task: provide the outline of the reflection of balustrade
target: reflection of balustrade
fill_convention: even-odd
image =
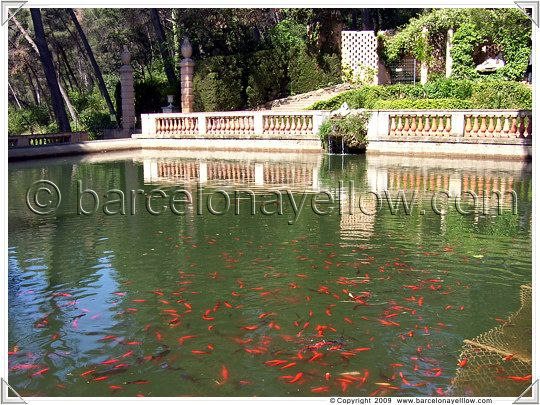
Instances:
[[[465,114],[464,136],[474,138],[530,138],[532,135],[532,113],[524,111],[522,112],[511,112],[481,113]]]
[[[318,167],[310,164],[257,163],[246,163],[239,161],[208,161],[204,162],[192,160],[188,161],[161,160],[163,159],[145,161],[144,168],[145,183],[155,183],[203,182],[223,182],[233,184],[266,186],[271,187],[278,187],[282,186],[287,188],[307,190],[318,187]],[[258,166],[260,170],[258,179],[257,172]]]

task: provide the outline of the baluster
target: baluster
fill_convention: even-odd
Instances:
[[[305,132],[307,131],[308,125],[308,120],[307,116],[303,116],[302,119],[302,128],[301,126],[302,132],[306,133]]]
[[[450,133],[452,129],[452,125],[451,124],[452,122],[451,115],[447,115],[446,118],[445,135],[445,136],[449,136]]]
[[[247,126],[250,132],[253,131],[254,131],[254,117],[252,116],[248,116],[246,120],[247,120]]]
[[[480,132],[480,136],[485,137],[485,134],[487,129],[486,120],[486,116],[482,116],[481,119]]]
[[[479,121],[479,117],[477,116],[474,117],[474,122],[472,130],[472,134],[475,136],[477,136],[480,128]]]
[[[314,117],[310,116],[308,118],[307,116],[308,126],[308,133],[310,133],[311,135],[313,128],[313,118]]]
[[[437,117],[438,116],[434,115],[430,118],[432,119],[431,124],[431,132],[435,135],[437,131],[438,125],[437,121]]]
[[[162,119],[158,118],[156,120],[156,134],[161,134],[162,128]]]
[[[525,115],[524,113],[520,113],[519,116],[520,120],[519,131],[519,137],[522,138],[524,137],[525,129]]]
[[[395,135],[396,129],[396,118],[395,116],[391,116],[390,119],[390,128],[389,135],[391,136]]]
[[[517,117],[515,116],[512,117],[512,122],[510,132],[512,134],[511,137],[517,137],[516,134],[518,131],[517,121]]]
[[[291,117],[287,116],[285,118],[285,129],[288,133],[291,129],[290,118]]]
[[[224,119],[223,117],[224,123],[224,128],[227,134],[228,133],[229,133],[231,129],[231,124],[230,119],[229,117],[225,117]]]
[[[263,116],[263,132],[267,132],[269,129],[269,117],[267,116]]]
[[[426,115],[425,118],[424,127],[424,131],[425,135],[429,136],[429,135],[431,128],[431,123],[430,119],[431,119],[429,115]]]
[[[418,130],[418,135],[423,135],[424,127],[424,121],[423,117],[419,115],[418,118],[418,125],[417,132]]]
[[[501,116],[497,116],[496,119],[495,132],[494,136],[499,137],[501,136],[502,127],[502,123]]]
[[[472,130],[471,115],[466,115],[465,132],[465,136],[470,136],[470,134]]]
[[[405,120],[403,128],[403,133],[404,135],[408,135],[410,130],[409,115],[406,115],[405,118]]]
[[[283,116],[279,117],[279,131],[282,132],[284,131],[285,127],[285,120]]]
[[[533,119],[532,118],[532,114],[527,116],[528,123],[526,131],[526,136],[530,138],[531,136],[532,138],[532,123]]]
[[[403,126],[402,115],[398,116],[398,120],[397,135],[402,135],[403,127]]]
[[[273,132],[275,128],[275,124],[274,121],[275,117],[274,116],[271,116],[267,118],[270,120],[269,128],[270,132]]]
[[[493,116],[489,116],[488,118],[489,120],[489,124],[487,129],[488,133],[492,135],[494,131],[495,127],[494,122],[494,118]]]
[[[416,117],[417,119],[416,115],[412,115],[411,118],[411,122],[410,131],[411,135],[416,135],[417,126]]]
[[[445,130],[444,121],[444,116],[442,115],[438,118],[439,124],[437,128],[437,134],[441,136],[444,135],[444,128]]]
[[[504,137],[508,137],[509,136],[510,128],[510,116],[506,115],[504,115],[503,118],[503,122],[504,122],[502,131]]]

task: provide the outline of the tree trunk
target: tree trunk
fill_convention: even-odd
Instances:
[[[23,109],[22,108],[21,104],[13,88],[9,82],[8,80],[8,86],[17,105],[19,109]]]
[[[40,50],[34,41],[27,32],[24,28],[15,17],[14,15],[8,12],[12,20],[15,24],[21,33],[37,54],[41,58]],[[73,106],[70,101],[68,96],[60,81],[57,79],[57,83],[60,92],[69,111],[73,121],[77,122],[78,120],[77,114]],[[41,23],[42,32],[44,33],[43,26]],[[54,77],[58,77],[59,73],[56,73]],[[39,18],[41,17],[40,13],[38,9]],[[47,51],[48,51],[48,47],[46,46]],[[52,62],[52,56],[51,58],[51,64]],[[46,40],[44,44],[46,45]],[[53,66],[54,69],[54,63]],[[38,82],[39,85],[39,79]]]
[[[174,70],[171,60],[170,54],[168,48],[163,27],[160,20],[159,14],[157,9],[150,9],[150,14],[156,37],[163,62],[166,75],[170,86],[174,86],[176,81]]]
[[[68,11],[81,39],[87,55],[93,68],[98,84],[99,89],[107,104],[109,111],[110,115],[115,115],[115,111],[114,106],[108,92],[100,69],[96,61],[92,50],[89,44],[85,34],[81,27],[75,14],[73,9],[69,8]]]
[[[47,45],[40,9],[32,8],[30,10],[35,32],[35,43],[37,47],[43,67],[46,79],[51,95],[51,100],[55,116],[58,126],[59,132],[71,132],[70,124],[66,113],[55,70],[51,55]]]
[[[373,11],[372,9],[366,8],[362,10],[362,29],[365,30],[374,30],[373,17],[372,18]]]

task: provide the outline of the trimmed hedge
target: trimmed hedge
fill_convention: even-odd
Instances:
[[[299,94],[340,83],[341,83],[341,63],[338,55],[323,55],[319,60],[313,55],[309,54],[305,45],[296,46],[290,50],[290,60],[288,66],[288,74],[290,79],[290,83],[289,87],[291,95]]]
[[[244,105],[244,88],[242,82],[242,69],[238,59],[234,56],[216,56],[207,58],[199,63],[196,67],[193,82],[193,88],[195,99],[195,104],[194,106],[196,111],[225,111],[241,109]]]
[[[442,109],[472,109],[472,104],[470,100],[462,100],[454,98],[443,98],[441,99],[411,99],[389,100],[380,100],[375,103],[373,109],[380,110],[419,110]]]
[[[495,80],[489,80],[477,81],[448,79],[444,78],[429,82],[425,85],[408,85],[400,84],[384,86],[364,86],[359,89],[346,92],[327,100],[318,102],[307,108],[313,110],[337,110],[345,101],[353,109],[376,109],[383,105],[400,105],[403,109],[416,108],[438,108],[447,109],[454,108],[463,109],[467,108],[498,109],[532,109],[532,89],[524,83]],[[435,100],[443,100],[439,102],[440,107],[430,107],[436,105]],[[400,101],[400,103],[379,103],[385,100],[392,102]],[[431,100],[422,104],[419,100]],[[456,100],[467,102],[459,104]],[[459,107],[449,107],[455,105],[462,105]]]

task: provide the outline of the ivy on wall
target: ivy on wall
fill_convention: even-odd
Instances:
[[[380,56],[385,62],[395,62],[407,54],[413,55],[417,59],[430,65],[435,64],[433,55],[444,54],[448,29],[452,28],[455,32],[451,52],[453,59],[453,77],[475,79],[481,77],[476,71],[473,56],[474,51],[483,44],[492,43],[498,45],[502,48],[505,66],[489,76],[494,79],[521,80],[527,68],[532,45],[531,36],[531,21],[517,8],[491,9],[476,9],[435,9],[413,19],[393,36],[381,35],[379,37],[382,45],[379,50]],[[422,35],[422,31],[425,26],[428,32],[427,36]]]

